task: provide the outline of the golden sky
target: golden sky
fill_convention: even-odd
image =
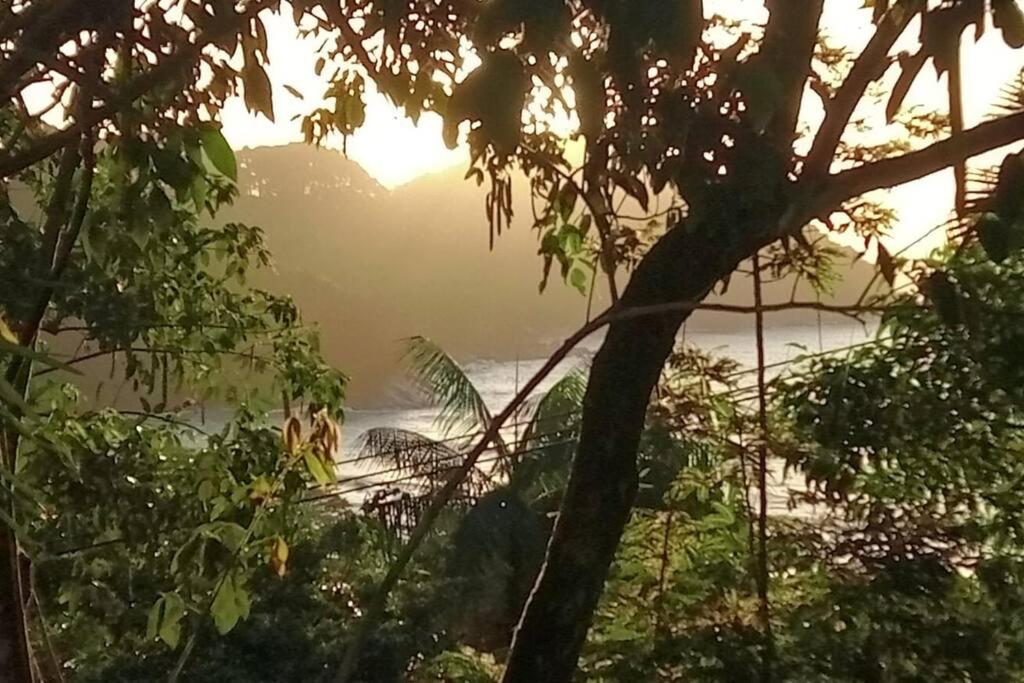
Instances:
[[[223,113],[225,134],[235,148],[283,144],[301,139],[298,120],[292,119],[318,106],[324,83],[314,73],[314,43],[297,38],[289,16],[266,14],[265,19],[270,40],[270,76],[275,89],[276,123],[249,114],[239,100],[231,101]],[[366,125],[347,141],[347,154],[386,187],[395,187],[419,176],[467,161],[466,149],[448,150],[441,141],[441,121],[436,115],[424,115],[415,126],[381,96],[372,92],[368,98]],[[990,27],[978,45],[966,39],[963,54],[965,94],[965,116],[968,126],[985,119],[1003,84],[1024,67],[1024,50],[1010,51],[1003,43],[999,33]],[[898,248],[944,220],[949,214],[952,201],[952,175],[946,171],[891,192],[888,200],[901,214],[901,226],[893,237],[892,246]],[[825,30],[835,41],[856,50],[871,36],[870,10],[860,9],[861,0],[832,0],[826,4]],[[907,99],[907,105],[917,104],[938,109],[945,109],[944,87],[929,64]],[[757,4],[738,0],[716,0],[716,9],[732,16],[740,11],[757,19]],[[813,126],[820,113],[820,103],[812,96],[805,103],[807,122]],[[913,24],[897,49],[915,49],[917,28]],[[880,130],[885,126],[884,115],[880,112],[865,112]],[[286,83],[302,92],[306,99],[298,100],[285,90]],[[997,163],[997,154],[981,162]],[[896,76],[890,73],[889,85]]]

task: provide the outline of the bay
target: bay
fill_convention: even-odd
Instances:
[[[378,427],[410,430],[439,440],[451,436],[442,433],[437,424],[438,409],[426,402],[415,403],[400,399],[393,407],[370,410],[351,409],[346,411],[339,465],[339,473],[346,500],[356,505],[368,494],[400,477],[385,465],[360,459],[361,439],[367,430]],[[819,326],[775,326],[766,328],[765,355],[771,377],[787,370],[802,356],[844,349],[868,342],[875,338],[874,326],[866,327],[852,322]],[[493,413],[500,411],[515,395],[519,389],[545,363],[544,357],[515,360],[470,360],[463,363],[464,369]],[[713,354],[733,358],[743,369],[752,370],[756,367],[755,335],[752,329],[714,330],[683,330],[683,340]],[[814,514],[810,509],[790,509],[789,490],[803,487],[801,475],[784,476],[782,463],[775,461],[769,467],[769,507],[772,514],[798,514],[804,516]],[[600,343],[600,338],[582,344],[542,382],[535,393],[541,394],[573,368],[586,366]],[[747,378],[741,378],[741,385],[754,384],[752,371]],[[516,432],[514,428],[504,433],[513,441]]]

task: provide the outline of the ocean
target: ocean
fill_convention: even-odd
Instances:
[[[370,410],[350,409],[346,411],[339,465],[339,474],[346,499],[357,505],[379,485],[384,485],[396,475],[382,464],[359,459],[362,435],[368,430],[377,427],[405,429],[439,439],[451,436],[441,433],[436,423],[438,409],[426,402],[413,403],[403,400],[392,407]],[[770,374],[775,375],[786,370],[786,364],[804,355],[832,351],[867,342],[875,337],[874,327],[865,327],[851,321],[851,324],[832,324],[820,326],[774,326],[766,329],[765,355]],[[492,413],[498,412],[512,399],[519,389],[544,363],[544,358],[514,360],[471,360],[463,363],[463,367],[472,380]],[[756,367],[755,333],[751,330],[684,330],[685,341],[709,352],[734,359],[743,369]],[[798,474],[784,478],[781,463],[773,463],[770,473],[769,504],[773,514],[814,514],[809,510],[791,510],[788,504],[790,489],[802,487],[802,477]],[[537,393],[542,393],[574,367],[585,367],[600,343],[599,339],[585,343],[564,360],[538,388]]]

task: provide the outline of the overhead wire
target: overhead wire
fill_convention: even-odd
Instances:
[[[430,473],[417,472],[409,473],[408,465],[398,465],[346,477],[326,486],[310,486],[310,491],[319,490],[323,492],[302,498],[295,502],[304,504],[332,498],[336,499],[370,489],[425,479]],[[766,368],[784,367],[892,340],[890,335],[825,351],[800,355],[793,358],[769,364]],[[386,460],[388,456],[396,456],[419,447],[414,445],[373,454],[363,454],[353,458],[337,461],[338,467],[361,462]],[[97,548],[122,542],[127,539],[111,539],[54,553],[54,557],[76,554]],[[709,399],[733,396],[758,389],[755,385],[730,388],[708,394]],[[474,440],[484,433],[480,431],[431,441],[434,445]],[[516,451],[517,456],[575,442],[573,438],[558,441]],[[576,426],[564,426],[558,429],[536,435],[535,439],[571,431]],[[580,409],[543,417],[544,421],[582,414]],[[455,461],[463,457],[463,453],[455,451],[441,457],[440,461]],[[486,464],[496,462],[505,456],[498,454],[481,459],[478,464]],[[724,375],[726,379],[751,374],[753,370],[745,369]],[[504,425],[503,429],[530,424],[533,420],[526,420]],[[382,481],[378,479],[383,475],[406,472],[400,477]],[[170,529],[162,533],[171,533],[183,529]],[[496,450],[492,446],[486,450]]]

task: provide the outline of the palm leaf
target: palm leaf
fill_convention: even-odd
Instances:
[[[530,490],[528,495],[533,499],[545,498],[563,488],[568,475],[569,466],[577,437],[583,398],[586,390],[587,374],[586,368],[575,368],[551,387],[539,400],[525,431],[509,475],[512,486],[520,491]]]
[[[997,117],[1015,114],[1024,111],[1024,69],[1022,69],[1013,80],[1004,86],[1001,91],[999,100],[995,105],[995,110],[992,117]]]
[[[462,367],[436,343],[422,336],[415,336],[406,340],[406,348],[402,358],[408,366],[414,383],[441,409],[437,419],[437,427],[446,435],[459,432],[464,434],[487,429],[493,418],[482,397]],[[494,442],[500,453],[507,456],[508,450],[503,440],[499,435]]]
[[[359,439],[360,448],[359,457],[394,469],[397,475],[415,475],[429,477],[444,468],[458,462],[459,453],[448,445],[413,431],[396,428],[373,428],[363,433]]]
[[[413,431],[396,428],[375,428],[366,431],[359,438],[359,458],[376,462],[390,469],[393,476],[388,478],[397,479],[411,476],[422,478],[431,489],[442,486],[445,482],[462,463],[463,454],[447,443],[439,441]],[[459,487],[464,495],[476,496],[490,488],[490,480],[480,468],[475,468]]]
[[[578,423],[587,383],[587,368],[580,367],[573,369],[551,387],[537,402],[523,436],[522,442],[527,448],[535,446],[541,439],[562,440],[569,433],[573,431]]]

